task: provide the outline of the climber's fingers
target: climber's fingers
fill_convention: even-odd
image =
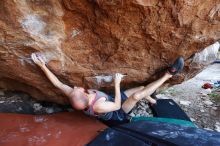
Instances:
[[[32,60],[36,63],[37,63],[37,60],[36,55],[37,54],[33,53],[31,55]]]
[[[32,53],[31,56],[32,60],[38,65],[40,66],[45,65],[45,61],[41,58],[41,56],[35,53]]]
[[[41,56],[39,55],[36,57],[42,62],[40,63],[45,64],[45,62]]]

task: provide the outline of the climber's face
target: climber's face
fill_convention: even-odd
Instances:
[[[85,93],[85,89],[81,87],[74,87],[73,93],[73,97],[71,98],[72,100],[72,104],[74,108],[78,110],[82,110],[86,108],[87,106],[87,94]]]

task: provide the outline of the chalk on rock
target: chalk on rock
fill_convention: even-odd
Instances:
[[[99,76],[95,76],[97,83],[100,84],[103,82],[108,83],[112,82],[113,78],[111,75],[105,75],[107,76],[101,75]]]
[[[96,79],[96,80],[98,84],[105,83],[111,83],[113,80],[115,76],[115,74],[111,75],[101,75],[93,77]],[[120,74],[122,78],[128,75],[125,74],[122,74],[118,73]]]
[[[40,52],[36,52],[36,54],[35,52],[36,56],[41,58],[47,65],[48,61],[45,55],[47,55]]]
[[[186,106],[188,106],[192,103],[189,101],[180,101],[180,104]]]

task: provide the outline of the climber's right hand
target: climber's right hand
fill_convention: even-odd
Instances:
[[[115,83],[116,85],[120,84],[121,81],[123,77],[123,75],[119,73],[116,73],[115,76]]]

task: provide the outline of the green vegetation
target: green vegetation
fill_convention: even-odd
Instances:
[[[210,94],[207,95],[212,98],[214,101],[219,102],[220,102],[220,88],[217,88]]]
[[[177,90],[172,87],[169,88],[161,91],[160,90],[160,94],[164,94],[168,93],[172,95],[177,93]]]

